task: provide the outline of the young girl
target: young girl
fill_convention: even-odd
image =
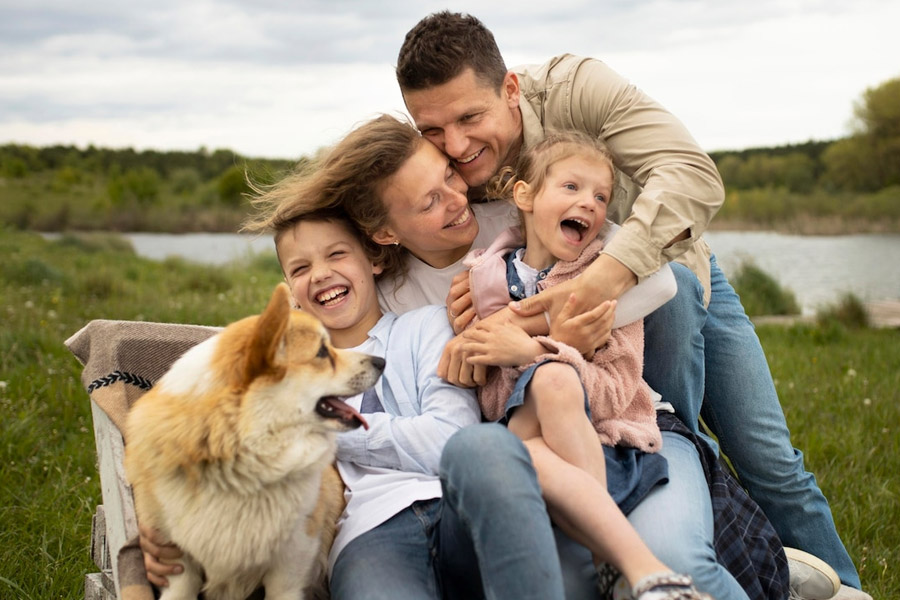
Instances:
[[[479,321],[465,333],[473,362],[504,367],[493,372],[478,398],[487,419],[504,421],[530,450],[551,514],[558,525],[593,551],[596,563],[608,562],[620,571],[630,584],[632,596],[641,600],[672,598],[701,598],[688,577],[675,574],[653,555],[624,516],[656,485],[667,480],[666,460],[656,454],[662,444],[653,401],[659,398],[642,379],[643,325],[641,320],[613,331],[608,343],[587,360],[572,346],[574,322],[552,330],[550,336],[531,337],[507,320],[487,319]],[[581,273],[601,251],[607,227],[606,214],[613,188],[614,172],[610,155],[598,142],[582,134],[570,133],[554,135],[527,151],[520,160],[515,177],[498,178],[493,192],[512,199],[522,215],[526,246],[516,248],[517,231],[499,237],[489,248],[469,254],[470,285],[476,312],[482,318],[511,299],[521,299]]]

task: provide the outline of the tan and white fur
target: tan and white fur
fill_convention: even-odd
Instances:
[[[365,424],[360,415],[337,397],[357,394],[372,386],[383,371],[384,359],[332,347],[326,330],[317,319],[290,307],[290,292],[285,284],[279,284],[263,314],[242,319],[185,353],[147,394],[140,398],[129,413],[126,428],[125,468],[133,489],[138,519],[183,549],[184,573],[168,577],[169,586],[163,590],[162,600],[196,599],[201,589],[208,600],[242,600],[262,583],[268,600],[304,598],[304,589],[324,580],[324,569],[334,532],[334,524],[343,507],[343,487],[333,467],[336,433]]]

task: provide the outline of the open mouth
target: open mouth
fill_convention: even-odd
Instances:
[[[576,243],[580,243],[590,226],[588,222],[578,218],[564,219],[560,225],[563,235],[569,240]]]
[[[336,396],[326,396],[319,399],[315,408],[316,412],[321,416],[326,418],[337,419],[349,428],[355,428],[362,426],[367,430],[369,427],[366,421],[358,411]]]
[[[456,219],[450,223],[444,226],[444,228],[451,228],[462,224],[468,221],[470,217],[470,209],[467,207],[463,213]]]
[[[471,162],[480,156],[483,152],[485,148],[483,148],[471,155],[460,159],[455,159],[456,164],[465,165]]]
[[[349,289],[344,286],[337,286],[320,293],[315,296],[315,300],[320,304],[324,306],[330,306],[336,304],[349,293]]]

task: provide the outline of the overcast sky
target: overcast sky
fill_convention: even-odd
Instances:
[[[0,0],[0,143],[63,144],[186,150],[228,148],[248,156],[296,158],[337,140],[355,124],[378,113],[404,110],[392,71],[403,36],[423,15],[446,8],[476,15],[493,31],[508,65],[539,62],[564,51],[600,58],[682,119],[705,150],[735,149],[838,138],[848,134],[854,102],[868,89],[900,75],[900,2],[893,0],[572,0],[497,2],[443,2],[400,0]]]

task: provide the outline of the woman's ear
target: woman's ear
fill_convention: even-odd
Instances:
[[[371,238],[374,242],[380,245],[392,245],[399,244],[399,241],[396,235],[387,228],[381,228],[374,233]]]
[[[530,187],[528,183],[520,180],[515,183],[513,189],[513,199],[516,206],[523,212],[533,212],[533,199]]]

